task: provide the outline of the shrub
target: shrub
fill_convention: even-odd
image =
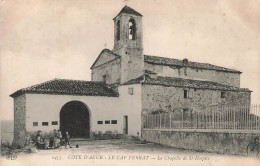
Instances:
[[[93,133],[93,138],[98,140],[109,139],[117,139],[121,138],[121,135],[123,134],[118,134],[118,133],[117,131],[113,132],[111,131],[107,131],[103,133],[100,131],[96,131],[94,132]]]
[[[96,139],[101,139],[103,137],[103,133],[100,131],[97,131],[93,132],[93,138]]]

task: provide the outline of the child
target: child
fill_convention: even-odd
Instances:
[[[70,136],[67,130],[65,133],[65,147],[66,149],[68,144],[70,148],[72,148],[70,144]]]

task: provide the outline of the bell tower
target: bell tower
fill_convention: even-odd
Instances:
[[[123,83],[136,78],[142,75],[143,73],[143,42],[142,19],[142,15],[138,12],[131,8],[127,6],[125,6],[113,20],[114,20],[114,47],[113,52],[121,56],[121,83]]]

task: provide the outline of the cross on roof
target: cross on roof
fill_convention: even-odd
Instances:
[[[106,49],[107,44],[105,43],[104,45]]]

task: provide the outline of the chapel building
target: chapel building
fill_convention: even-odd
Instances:
[[[142,128],[142,115],[160,112],[169,112],[177,110],[183,110],[191,113],[193,110],[215,105],[229,105],[250,104],[251,96],[251,90],[240,88],[240,71],[205,63],[192,62],[187,59],[181,60],[157,56],[143,55],[143,40],[142,17],[140,13],[129,7],[125,6],[114,19],[114,46],[113,50],[103,49],[91,67],[91,81],[56,79],[26,88],[21,89],[10,95],[14,100],[14,142],[21,144],[24,140],[26,133],[34,132],[38,130],[49,132],[55,129],[60,129],[62,132],[69,131],[73,137],[91,138],[95,132],[103,132],[110,131],[114,133],[141,136]]]

